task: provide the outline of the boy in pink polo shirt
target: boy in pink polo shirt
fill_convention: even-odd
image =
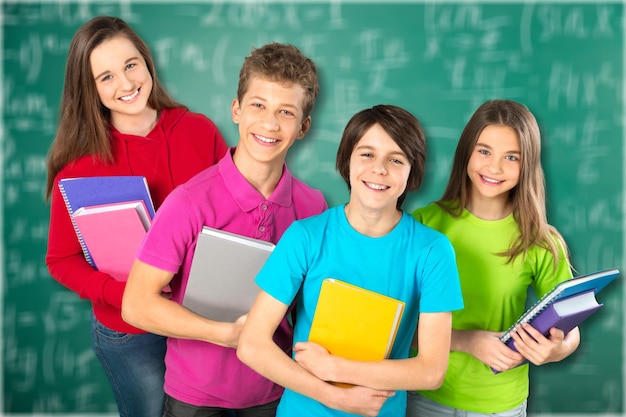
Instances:
[[[233,323],[217,322],[200,316],[181,306],[198,234],[205,225],[235,233],[276,243],[293,221],[321,213],[327,205],[321,192],[310,187],[293,177],[285,165],[286,153],[296,139],[302,139],[311,126],[311,114],[319,89],[316,65],[293,45],[272,43],[254,50],[244,61],[240,74],[238,90],[231,109],[233,121],[239,125],[239,141],[218,164],[203,171],[172,192],[158,211],[151,228],[137,255],[137,259],[129,277],[122,303],[122,313],[125,320],[137,327],[169,337],[166,358],[165,390],[167,395],[164,416],[224,416],[232,409],[237,417],[273,416],[283,389],[255,372],[238,360],[236,349],[245,317]],[[285,318],[276,333],[277,342],[286,352],[291,350],[293,330]],[[172,289],[171,298],[161,296],[161,289],[169,284]]]

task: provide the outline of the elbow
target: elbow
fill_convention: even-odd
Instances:
[[[419,386],[416,390],[435,390],[439,389],[442,385],[445,377],[445,372],[430,372],[427,377],[421,380]]]
[[[122,299],[121,314],[123,320],[127,323],[131,325],[136,327],[141,328],[140,318],[138,309],[136,308],[136,304],[134,304],[128,295],[125,293]]]
[[[258,372],[255,360],[259,358],[261,354],[258,348],[254,342],[250,338],[246,336],[245,331],[241,334],[236,351],[237,356],[240,361],[249,367]]]
[[[447,360],[446,363],[441,365],[430,367],[424,372],[419,373],[420,376],[416,379],[415,384],[417,386],[411,388],[410,390],[435,390],[439,389],[442,385],[444,380],[447,369]]]
[[[444,380],[445,374],[445,369],[443,372],[433,373],[431,380],[429,382],[428,390],[434,390],[439,389],[442,385]]]
[[[254,355],[253,351],[254,349],[247,341],[242,334],[239,340],[236,351],[237,356],[240,361],[246,365],[250,366],[250,360]]]

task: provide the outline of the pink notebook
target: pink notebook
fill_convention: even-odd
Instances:
[[[138,201],[128,202],[107,204],[80,208],[74,212],[73,216],[79,232],[87,247],[98,270],[107,273],[117,280],[126,281],[138,249],[150,226],[150,220],[144,201]]]

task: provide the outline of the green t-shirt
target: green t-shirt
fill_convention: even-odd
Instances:
[[[465,209],[460,217],[453,217],[435,203],[414,211],[413,216],[422,223],[443,233],[449,238],[455,250],[465,308],[453,312],[452,329],[465,330],[486,330],[502,332],[509,328],[525,311],[528,288],[532,287],[539,298],[559,282],[571,278],[572,274],[567,262],[558,262],[557,270],[553,270],[554,258],[551,252],[538,246],[532,247],[524,256],[518,256],[513,263],[506,263],[507,257],[493,255],[507,250],[519,233],[517,225],[512,215],[497,221],[480,220]],[[469,354],[453,351],[450,355],[448,369],[442,386],[437,390],[419,392],[425,397],[437,402],[454,408],[481,413],[493,413],[506,411],[521,405],[528,396],[528,364],[495,375],[489,367]]]

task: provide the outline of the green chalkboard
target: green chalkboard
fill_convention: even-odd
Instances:
[[[252,47],[271,41],[295,43],[320,66],[321,94],[313,114],[313,130],[293,148],[288,162],[295,175],[324,191],[331,206],[344,203],[348,189],[334,170],[334,157],[344,124],[355,111],[380,103],[399,104],[414,113],[424,124],[428,142],[427,176],[422,190],[405,201],[407,211],[438,198],[446,182],[455,144],[467,119],[479,104],[490,98],[508,98],[524,102],[536,115],[542,128],[550,221],[563,233],[571,248],[573,265],[582,273],[622,265],[624,250],[623,193],[624,51],[623,4],[619,2],[436,2],[372,2],[310,1],[305,3],[272,1],[150,2],[118,1],[2,2],[3,47],[2,212],[2,414],[115,414],[116,409],[109,386],[89,345],[89,305],[51,279],[44,263],[49,216],[44,197],[46,176],[45,157],[55,131],[67,49],[74,31],[89,18],[102,14],[118,15],[128,21],[148,43],[154,53],[160,77],[176,99],[214,119],[229,143],[235,145],[238,131],[228,115],[241,63]],[[623,283],[617,282],[599,296],[605,307],[582,326],[583,343],[568,361],[533,369],[529,408],[531,415],[566,414],[624,414]]]

